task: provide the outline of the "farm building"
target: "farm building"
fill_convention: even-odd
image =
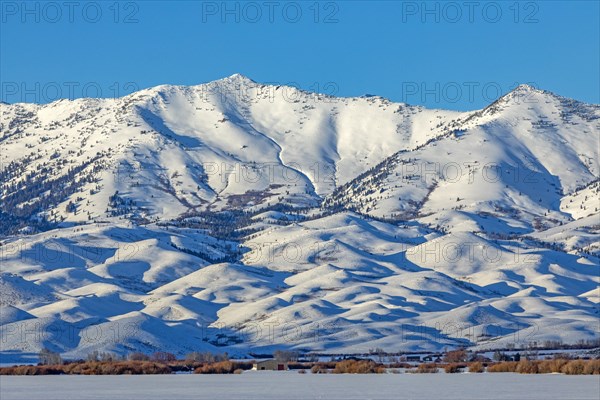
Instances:
[[[424,356],[422,360],[426,362],[436,362],[438,363],[442,361],[442,355],[440,354],[434,354],[430,355]]]
[[[253,370],[266,370],[277,371],[288,370],[288,366],[287,362],[275,360],[276,359],[267,359],[269,360],[256,361],[253,366]]]

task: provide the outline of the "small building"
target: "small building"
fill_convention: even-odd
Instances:
[[[280,361],[273,359],[268,359],[266,360],[256,361],[253,365],[253,370],[259,370],[281,371],[288,370],[288,363],[284,361]]]
[[[410,356],[406,356],[406,361],[409,362],[417,362],[421,361],[421,357],[418,355],[408,355]]]
[[[423,361],[426,362],[434,362],[438,363],[442,361],[441,354],[431,354],[433,355],[428,355],[424,357],[423,356]]]

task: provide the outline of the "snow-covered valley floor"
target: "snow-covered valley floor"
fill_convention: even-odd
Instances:
[[[481,399],[495,400],[516,399],[564,400],[597,399],[600,392],[600,376],[524,375],[507,373],[493,374],[445,374],[329,375],[299,374],[295,372],[249,372],[241,375],[175,375],[139,376],[0,376],[0,396],[1,400],[25,399],[29,400],[106,399],[204,399],[252,400],[257,399],[416,399],[424,400]]]

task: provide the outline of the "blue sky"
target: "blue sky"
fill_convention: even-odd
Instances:
[[[238,72],[260,82],[296,85],[306,89],[344,96],[375,94],[391,99],[430,107],[466,110],[481,108],[520,83],[526,83],[587,102],[600,103],[600,2],[516,1],[432,2],[292,1],[221,2],[181,1],[94,2],[78,1],[69,7],[62,2],[40,2],[2,1],[1,6],[0,59],[1,100],[9,102],[48,102],[60,97],[112,97],[127,94],[133,90],[165,83],[192,85],[220,78]]]

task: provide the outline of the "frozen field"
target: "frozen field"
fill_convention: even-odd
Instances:
[[[505,373],[497,374],[432,374],[414,375],[409,374],[369,375],[322,375],[268,372],[252,372],[239,375],[171,375],[147,376],[68,376],[0,377],[0,400],[24,399],[28,400],[107,399],[222,399],[234,400],[297,399],[416,399],[420,400],[481,399],[493,400],[518,399],[562,400],[597,399],[600,392],[600,376],[522,375]]]

